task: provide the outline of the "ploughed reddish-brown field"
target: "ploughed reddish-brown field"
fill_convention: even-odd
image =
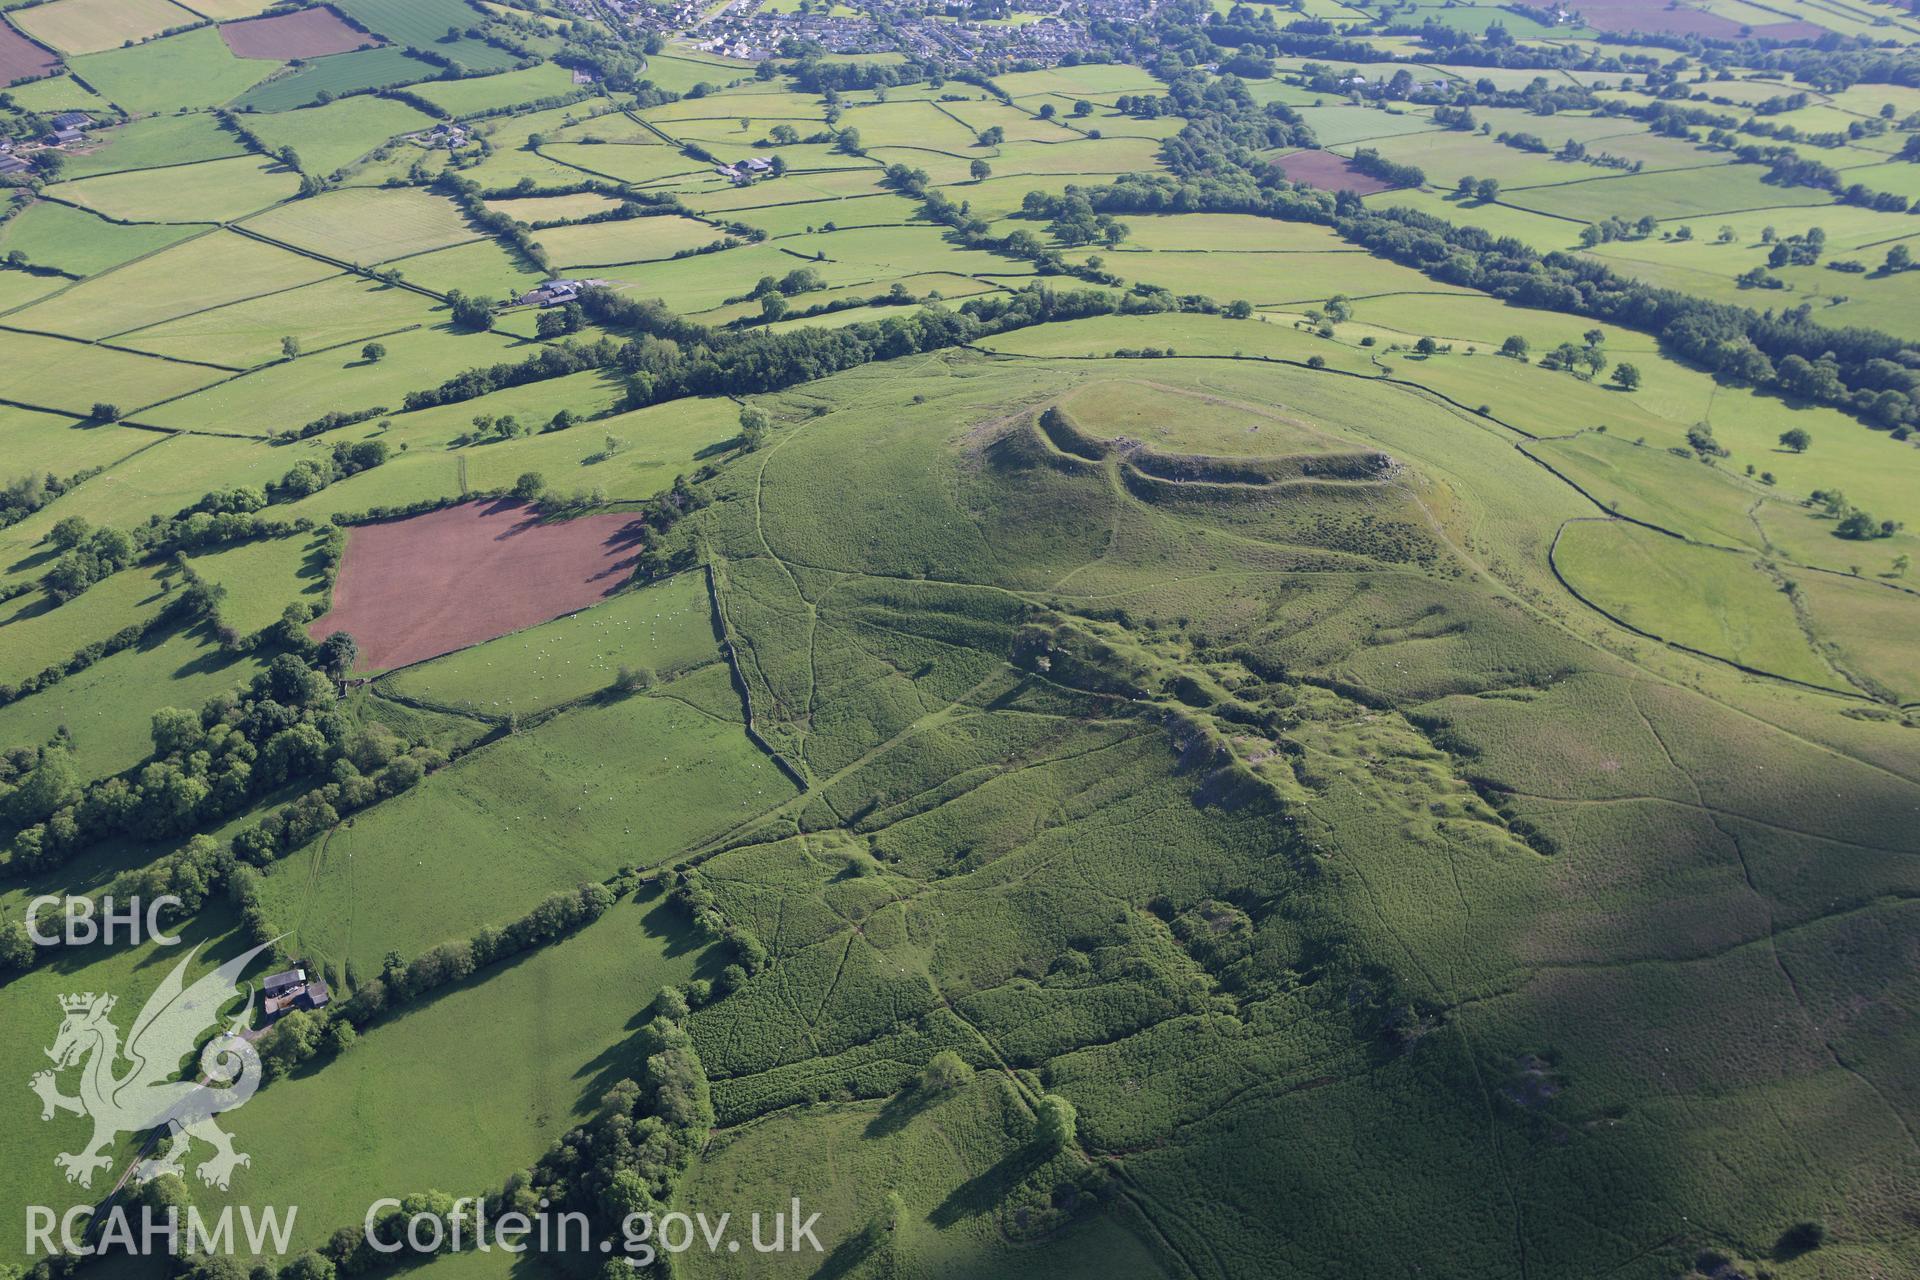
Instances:
[[[330,612],[308,626],[315,639],[344,629],[357,640],[360,670],[386,670],[443,654],[589,606],[625,583],[642,546],[642,521],[630,515],[604,514],[543,523],[536,509],[515,499],[471,502],[417,516],[351,528]]]
[[[1359,171],[1347,158],[1322,150],[1308,150],[1292,153],[1273,161],[1288,180],[1331,191],[1348,190],[1362,196],[1392,189],[1393,184]]]
[[[350,51],[381,43],[378,38],[352,28],[329,8],[311,8],[283,15],[251,19],[222,24],[218,31],[233,53],[239,57],[282,60],[314,57]]]
[[[17,80],[45,75],[59,65],[60,60],[55,54],[25,38],[9,27],[0,24],[0,87]]]

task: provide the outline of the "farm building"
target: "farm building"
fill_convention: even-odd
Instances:
[[[326,982],[316,978],[310,979],[305,969],[297,967],[266,977],[262,985],[264,996],[262,1011],[269,1019],[276,1018],[294,1009],[312,1011],[330,1004],[330,990]]]

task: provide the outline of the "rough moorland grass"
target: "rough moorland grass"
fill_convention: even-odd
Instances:
[[[984,1072],[967,1088],[927,1098],[804,1107],[720,1138],[689,1173],[683,1200],[689,1211],[720,1212],[723,1205],[773,1206],[797,1195],[809,1213],[820,1212],[819,1237],[829,1257],[883,1256],[895,1266],[940,1268],[964,1259],[963,1269],[979,1275],[1047,1275],[1091,1280],[1103,1276],[1153,1277],[1165,1274],[1161,1259],[1116,1216],[1092,1215],[1035,1244],[1012,1243],[1006,1233],[1017,1211],[992,1199],[1011,1190],[1021,1170],[1043,1162],[1020,1148],[1026,1119],[1005,1079]],[[801,1276],[813,1274],[819,1258],[806,1254],[755,1255],[751,1261],[722,1252],[684,1255],[687,1274],[698,1277]],[[898,1196],[903,1211],[881,1245],[862,1248],[860,1236],[879,1220],[890,1195]],[[790,1165],[776,1153],[793,1149],[814,1153],[804,1166]]]
[[[236,57],[210,25],[145,44],[84,55],[71,60],[74,71],[103,95],[130,112],[170,112],[185,108],[208,108],[226,102],[275,70],[271,62]]]
[[[335,267],[223,229],[195,238],[88,281],[15,314],[13,324],[94,339],[142,327],[245,298],[276,293],[338,274]]]
[[[480,234],[468,225],[456,206],[443,198],[415,189],[354,188],[342,189],[275,208],[247,221],[247,228],[265,236],[320,253],[367,265],[474,240]]]
[[[57,0],[53,3],[31,7],[14,15],[14,21],[30,36],[67,54],[84,54],[118,47],[127,42],[143,40],[169,28],[190,24],[196,17],[169,0]]]
[[[1578,591],[1600,607],[1645,632],[1764,671],[1827,687],[1845,687],[1812,650],[1779,583],[1756,565],[1751,556],[1688,545],[1624,523],[1595,521],[1571,524],[1560,538],[1554,559],[1561,572]]]
[[[683,915],[656,896],[620,902],[588,928],[437,995],[371,1030],[352,1054],[262,1091],[231,1124],[237,1144],[257,1158],[237,1175],[229,1194],[234,1203],[264,1203],[261,1197],[295,1197],[302,1206],[292,1251],[318,1246],[337,1228],[362,1221],[371,1196],[408,1194],[408,1188],[448,1188],[465,1195],[492,1191],[512,1170],[528,1165],[565,1131],[590,1117],[609,1085],[643,1071],[634,1013],[663,986],[685,986],[706,960]],[[477,1028],[486,1028],[483,1047],[473,1041]]]
[[[164,355],[250,366],[282,358],[282,338],[292,335],[307,352],[345,344],[358,352],[358,339],[436,323],[432,300],[408,290],[342,274],[313,284],[180,317],[118,336],[115,344]]]
[[[310,109],[261,114],[245,123],[272,150],[292,146],[304,171],[324,177],[346,166],[400,134],[417,131],[432,124],[431,119],[409,105],[364,94]]]
[[[195,233],[196,228],[168,226],[128,226],[111,223],[79,208],[40,200],[0,226],[0,253],[22,252],[32,264],[53,267],[76,276],[93,275],[145,254],[154,252]]]
[[[482,925],[516,919],[548,894],[632,865],[651,866],[792,796],[793,788],[735,724],[724,723],[672,698],[637,696],[576,711],[490,745],[275,867],[264,887],[268,913],[280,927],[294,930],[303,952],[374,975],[389,949],[409,956],[444,940],[469,937]]]
[[[1062,399],[1061,406],[1083,432],[1100,439],[1122,438],[1150,445],[1161,452],[1268,457],[1299,453],[1321,453],[1353,446],[1327,434],[1314,423],[1273,406],[1251,404],[1153,383],[1149,377],[1130,378],[1116,361],[1114,376],[1079,387]]]
[[[56,184],[47,190],[50,196],[86,206],[116,220],[132,222],[220,222],[233,220],[295,196],[299,188],[299,176],[275,162],[248,155],[177,167],[120,173]]]
[[[652,670],[659,677],[719,660],[704,574],[692,572],[629,592],[579,613],[405,670],[383,681],[383,688],[410,699],[459,708],[492,717],[530,714],[610,688],[621,667]]]

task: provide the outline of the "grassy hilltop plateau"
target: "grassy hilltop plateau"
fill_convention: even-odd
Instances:
[[[1910,1280],[1920,1276],[1920,355],[1920,9],[1888,0],[1286,0],[695,0],[0,0],[0,1207],[0,1280],[721,1277],[1384,1280]],[[109,1220],[146,1210],[233,1221],[236,1243],[200,1254],[103,1250]],[[475,1209],[573,1218],[584,1240],[473,1248]],[[111,896],[180,940],[61,932]],[[143,1097],[208,1098],[238,1070],[240,1091],[177,1133]],[[250,1243],[241,1224],[266,1208],[289,1228]]]

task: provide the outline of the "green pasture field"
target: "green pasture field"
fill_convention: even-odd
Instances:
[[[10,479],[30,473],[69,475],[85,470],[109,466],[137,450],[160,442],[152,434],[54,415],[0,406],[0,442],[4,442],[6,476]]]
[[[804,266],[813,270],[830,286],[872,280],[874,272],[866,262],[813,262],[793,256],[766,242],[623,270],[616,269],[606,274],[616,279],[631,280],[640,296],[662,298],[672,309],[688,315],[720,306],[727,298],[747,294],[761,276],[771,274],[778,278]],[[804,307],[807,294],[789,300]]]
[[[1121,64],[1102,64],[1086,63],[1078,66],[1058,66],[1044,70],[1009,73],[995,78],[995,83],[1015,99],[1034,93],[1065,93],[1079,95],[1158,92],[1158,82],[1141,69]]]
[[[1403,105],[1391,110],[1349,105],[1328,94],[1325,106],[1300,108],[1299,113],[1320,146],[1364,145],[1379,140],[1429,131],[1434,127],[1428,115]]]
[[[1911,591],[1909,583],[1885,571],[1871,579],[1859,579],[1824,573],[1800,573],[1792,575],[1809,618],[1816,642],[1831,647],[1835,666],[1905,705],[1920,699],[1920,682],[1911,659],[1911,639],[1920,620],[1920,596]]]
[[[288,515],[322,519],[331,514],[458,494],[463,474],[469,489],[509,489],[527,470],[539,473],[557,494],[603,490],[611,500],[643,500],[670,486],[677,475],[688,474],[737,434],[738,407],[725,399],[683,400],[581,424],[568,431],[541,433],[511,441],[492,441],[457,449],[409,440],[409,418],[432,416],[432,425],[420,432],[431,439],[459,433],[475,414],[511,414],[537,430],[562,406],[582,414],[604,406],[617,393],[595,374],[577,380],[571,395],[554,391],[551,383],[499,394],[463,405],[395,418],[391,431],[409,450],[376,469],[359,474],[285,508]],[[384,433],[377,421],[311,442],[309,449],[330,448],[333,439],[370,438]],[[607,436],[617,439],[613,456],[607,457]],[[290,466],[299,454],[284,453],[281,465]]]
[[[886,226],[901,225],[914,221],[918,210],[917,203],[891,192],[831,201],[806,201],[795,204],[773,204],[761,207],[728,210],[725,215],[729,221],[737,221],[764,231],[771,237],[777,238],[822,229],[828,221],[838,227]]]
[[[103,173],[192,163],[243,154],[247,149],[240,139],[206,115],[150,116],[115,128],[93,131],[88,138],[94,149],[71,156],[62,173],[70,179]]]
[[[1036,121],[1031,114],[994,103],[973,101],[957,103],[891,102],[858,107],[843,116],[843,124],[858,129],[864,147],[893,147],[939,151],[966,157],[992,155],[992,148],[980,146],[977,135],[991,125],[1001,125],[1010,140],[1029,136]],[[1049,135],[1060,132],[1057,126],[1048,124]]]
[[[1452,294],[1466,291],[1432,279],[1412,269],[1347,248],[1314,253],[1135,251],[1122,246],[1117,250],[1098,250],[1108,269],[1129,282],[1161,286],[1179,294],[1203,294],[1223,303],[1242,298],[1258,306],[1321,301],[1339,293],[1357,299],[1400,293]],[[1094,250],[1068,250],[1068,256],[1082,260]]]
[[[148,358],[126,352],[33,334],[0,331],[0,397],[29,406],[37,406],[78,414],[88,414],[95,403],[106,401],[128,409],[207,385],[222,376],[221,370]]]
[[[0,253],[22,252],[30,263],[54,267],[77,276],[90,276],[159,250],[196,233],[193,228],[173,226],[132,226],[112,223],[78,208],[49,201],[37,201],[0,226]]]
[[[859,197],[879,193],[880,166],[792,171],[772,183],[760,182],[739,186],[701,182],[692,192],[680,187],[674,188],[687,205],[702,214],[723,215],[731,209]]]
[[[10,586],[44,572],[51,557],[42,541],[56,521],[75,514],[97,525],[128,529],[156,515],[171,516],[190,506],[212,489],[240,485],[263,486],[283,473],[292,460],[254,440],[206,435],[173,434],[131,456],[0,533],[0,585]]]
[[[216,229],[83,282],[10,317],[10,324],[85,338],[101,338],[247,298],[279,293],[338,274],[335,267],[229,231]]]
[[[683,94],[698,84],[705,83],[721,86],[752,75],[753,67],[742,63],[712,61],[702,57],[679,54],[657,54],[648,57],[645,78],[664,90]]]
[[[277,163],[249,155],[170,168],[140,170],[54,184],[45,190],[49,197],[74,202],[118,221],[187,223],[231,221],[291,198],[299,189],[298,176]]]
[[[487,207],[529,225],[536,222],[578,219],[617,208],[621,201],[616,197],[596,192],[582,192],[569,195],[507,198],[496,198],[486,201]]]
[[[492,299],[503,299],[518,296],[546,278],[546,274],[524,263],[495,241],[484,238],[452,247],[410,256],[387,264],[407,281],[439,293],[446,293],[458,289],[472,295]]]
[[[886,296],[894,283],[902,284],[916,299],[927,299],[936,294],[950,305],[956,300],[1017,285],[1017,280],[1003,284],[966,275],[933,272],[902,276],[823,290],[805,295],[806,306],[811,307],[851,298],[865,302]],[[890,304],[881,304],[879,308],[850,308],[834,314],[820,317],[800,317],[776,324],[872,322],[890,314],[899,315],[908,313]],[[741,301],[694,314],[705,324],[723,324],[742,317],[758,317],[763,313],[759,301]]]
[[[1116,136],[1097,139],[1067,135],[1056,141],[1009,141],[997,147],[995,156],[988,157],[996,172],[1008,176],[1021,174],[1071,176],[1081,175],[1098,179],[1106,175],[1158,169],[1159,141],[1149,138]],[[949,162],[950,169],[960,164],[958,160]],[[968,164],[973,157],[962,157]],[[942,182],[950,180],[937,174]]]
[[[297,1076],[262,1091],[231,1124],[238,1146],[258,1155],[255,1165],[237,1175],[227,1198],[233,1203],[266,1203],[261,1197],[296,1198],[302,1207],[290,1251],[319,1246],[337,1227],[359,1226],[373,1197],[432,1186],[465,1195],[495,1191],[512,1171],[530,1164],[570,1128],[589,1119],[608,1085],[643,1072],[631,1011],[664,986],[680,987],[713,965],[681,914],[654,897],[622,900],[592,925],[527,957],[507,961],[370,1029],[361,1049],[319,1072]],[[488,1030],[473,1052],[449,1053],[447,1046],[469,1041],[479,1026]],[[475,1069],[485,1072],[486,1088],[475,1094]],[[608,998],[579,998],[587,990]]]
[[[410,84],[437,76],[439,67],[410,56],[401,47],[389,46],[375,49],[349,52],[315,59],[290,72],[256,84],[233,100],[233,106],[240,111],[274,112],[307,106],[316,102],[322,93],[338,95]]]
[[[0,272],[0,314],[22,306],[64,286],[67,282],[63,277],[48,275],[44,276],[28,272],[7,270]]]
[[[1366,204],[1377,208],[1406,207],[1462,224],[1479,226],[1498,236],[1511,236],[1542,252],[1573,248],[1577,245],[1581,226],[1577,222],[1519,209],[1502,202],[1462,201],[1450,194],[1437,191],[1403,189],[1378,193],[1364,198]]]
[[[1024,356],[1057,357],[1111,356],[1116,350],[1152,347],[1186,356],[1255,357],[1303,364],[1317,355],[1336,370],[1372,376],[1374,372],[1363,351],[1320,339],[1286,324],[1258,320],[1234,321],[1215,316],[1184,314],[1156,317],[1150,325],[1133,318],[1105,316],[1020,329],[982,341],[985,350]],[[1169,362],[1135,363],[1115,360],[1110,371],[1114,376],[1129,377],[1144,369],[1157,378]]]
[[[538,155],[584,175],[595,175],[621,182],[644,183],[675,176],[710,172],[713,167],[655,139],[652,143],[617,143],[597,144],[553,142],[541,148]]]
[[[192,24],[196,19],[195,15],[168,0],[56,0],[52,3],[33,6],[16,13],[12,19],[28,36],[66,54],[86,54],[144,40],[166,29]]]
[[[612,110],[590,115],[587,110],[607,107],[606,101],[588,100],[557,112],[536,113],[532,118],[540,123],[523,131],[521,118],[504,119],[495,135],[497,147],[500,139],[511,137],[523,142],[532,133],[542,133],[550,142],[630,145],[660,144],[662,140],[658,134],[620,110]],[[559,124],[549,124],[552,118],[558,118]]]
[[[257,655],[225,653],[200,632],[176,632],[158,642],[139,645],[110,656],[40,692],[0,708],[0,744],[36,745],[52,738],[64,725],[71,734],[73,763],[83,779],[101,778],[134,766],[151,754],[150,712],[166,706],[197,708],[209,698],[246,683],[265,666]]]
[[[75,73],[121,109],[140,112],[168,112],[217,106],[242,93],[275,71],[273,62],[236,57],[212,27],[205,27],[128,48],[114,48],[73,58],[71,64]]]
[[[372,438],[376,432],[396,451],[404,444],[408,451],[443,451],[472,434],[471,418],[482,414],[494,417],[512,416],[531,425],[543,426],[563,407],[583,419],[611,410],[620,401],[622,380],[616,373],[591,370],[499,391],[469,400],[395,415],[389,428],[374,423],[342,429],[341,439]],[[370,474],[351,478],[354,483],[372,479]],[[412,461],[412,457],[395,458],[389,464]],[[511,448],[522,442],[499,446]]]
[[[573,92],[574,87],[568,70],[553,64],[543,64],[531,68],[464,80],[438,81],[421,85],[412,92],[453,116],[495,108],[523,105],[544,98]]]
[[[401,134],[419,131],[434,123],[430,117],[408,105],[368,95],[346,98],[323,106],[284,112],[258,114],[245,123],[272,151],[292,146],[305,171],[323,177],[342,169]]]
[[[1623,516],[1648,521],[1697,541],[1725,547],[1763,550],[1760,535],[1750,515],[1766,491],[1752,481],[1742,481],[1720,467],[1707,467],[1692,457],[1682,458],[1652,444],[1636,445],[1624,432],[1586,432],[1529,443],[1525,452],[1546,462]]]
[[[1370,146],[1387,159],[1419,167],[1427,176],[1427,181],[1439,190],[1450,190],[1462,175],[1496,179],[1504,189],[1517,191],[1530,186],[1547,185],[1609,175],[1610,171],[1586,164],[1556,160],[1552,154],[1539,154],[1510,147],[1474,133],[1449,130],[1408,135],[1340,148],[1348,155],[1360,145]],[[1691,165],[1698,167],[1714,166],[1715,161],[1692,152]],[[1563,138],[1539,134],[1552,147],[1557,148]],[[1599,151],[1605,144],[1593,143],[1591,149]],[[1551,130],[1552,126],[1543,122],[1540,127]]]
[[[650,670],[663,679],[720,660],[704,573],[695,571],[624,593],[584,611],[403,670],[381,681],[381,688],[409,699],[499,719],[509,714],[528,715],[608,690],[621,667]]]
[[[361,340],[437,323],[434,300],[411,291],[343,273],[311,284],[194,313],[116,336],[116,345],[165,356],[197,360],[217,360],[250,367],[282,358],[282,338],[293,336],[306,353],[347,344],[357,353]]]
[[[433,385],[466,369],[507,359],[517,344],[494,334],[462,334],[442,326],[398,333],[382,339],[390,354],[378,362],[365,361],[357,345],[310,353],[292,361],[277,363],[146,411],[142,417],[159,425],[263,436],[277,430],[296,429],[333,411],[355,412],[382,406],[397,408],[407,391]]]
[[[263,885],[267,914],[294,934],[302,953],[372,975],[389,949],[408,955],[522,915],[547,895],[632,865],[649,866],[791,797],[794,789],[735,724],[722,722],[670,697],[653,695],[577,710],[482,748],[408,793],[275,866]]]
[[[245,225],[249,231],[307,250],[366,266],[473,241],[481,236],[449,200],[420,190],[353,187],[290,203],[248,220]]]
[[[1684,172],[1602,176],[1502,192],[1502,201],[1527,210],[1592,222],[1616,215],[1630,221],[1649,215],[1662,220],[1702,217],[1763,208],[1791,208],[1831,204],[1830,194],[1812,188],[1771,186],[1760,181],[1765,170],[1753,165],[1712,166]]]
[[[710,224],[675,215],[663,215],[538,231],[536,241],[547,250],[557,270],[570,271],[670,258],[679,252],[703,247],[722,239],[725,233]]]
[[[29,593],[0,605],[0,640],[4,640],[4,653],[0,655],[0,681],[12,684],[72,657],[76,652],[158,612],[169,601],[168,591],[179,585],[167,572],[135,568],[115,574],[75,599],[56,606],[39,593]]]
[[[1282,253],[1319,253],[1351,249],[1332,229],[1314,224],[1235,214],[1147,214],[1121,217],[1128,230],[1124,248],[1148,250],[1231,251]]]
[[[97,110],[105,104],[98,95],[79,83],[70,75],[45,77],[28,83],[10,87],[7,91],[19,109],[48,113],[74,109]]]
[[[1833,253],[1834,260],[1852,259],[1876,270],[1865,273],[1840,273],[1821,266],[1789,267],[1768,271],[1786,282],[1786,289],[1761,292],[1737,286],[1734,277],[1745,269],[1766,264],[1765,247],[1756,239],[1751,246],[1702,245],[1698,239],[1704,228],[1697,228],[1695,241],[1632,241],[1600,246],[1590,253],[1626,276],[1737,306],[1810,305],[1818,322],[1837,328],[1858,324],[1896,332],[1905,325],[1920,297],[1920,280],[1913,274],[1884,275],[1877,272],[1887,247],[1875,246],[1856,255]]]
[[[988,275],[998,279],[1031,276],[1031,264],[1019,259],[957,246],[946,240],[943,228],[925,224],[905,227],[870,227],[782,237],[779,249],[807,256],[824,255],[824,260],[813,264],[829,279],[835,278],[825,268],[848,272],[864,268],[867,278],[878,279],[930,271]],[[796,305],[805,305],[806,295],[796,295]]]
[[[1760,670],[1828,688],[1846,686],[1814,652],[1795,618],[1791,601],[1749,555],[1687,545],[1621,522],[1570,523],[1557,542],[1554,561],[1569,582],[1595,604],[1643,631]]]
[[[297,602],[320,606],[325,586],[320,554],[325,538],[322,534],[256,540],[239,546],[188,556],[197,575],[225,590],[217,608],[220,621],[244,636],[251,635],[278,621],[288,605]]]

